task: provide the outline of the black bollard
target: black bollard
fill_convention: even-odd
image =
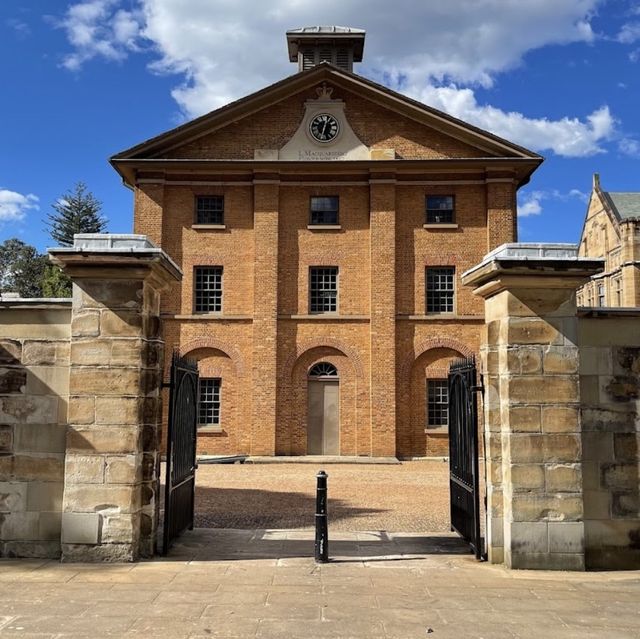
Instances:
[[[317,487],[315,525],[315,559],[316,563],[327,563],[329,560],[328,537],[327,504],[327,480],[328,476],[322,469],[317,475]]]

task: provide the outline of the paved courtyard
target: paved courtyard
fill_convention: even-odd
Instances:
[[[310,528],[314,525],[316,473],[322,467],[328,474],[330,521],[332,529],[343,531],[376,530],[415,532],[449,532],[449,513],[448,462],[430,460],[410,462],[397,465],[329,464],[325,466],[299,463],[255,464],[200,464],[197,474],[196,507],[196,526],[228,528]]]
[[[462,543],[451,535],[356,533],[333,533],[330,548],[333,562],[317,567],[310,558],[313,551],[312,531],[199,529],[185,534],[167,558],[135,564],[86,565],[30,560],[0,560],[0,637],[31,639],[122,637],[196,638],[343,639],[485,638],[616,639],[640,637],[640,573],[563,573],[511,571],[484,563],[476,563]]]

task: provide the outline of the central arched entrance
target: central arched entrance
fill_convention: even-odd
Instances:
[[[308,400],[307,455],[340,455],[339,386],[338,371],[334,365],[328,362],[319,362],[310,368],[308,372]]]

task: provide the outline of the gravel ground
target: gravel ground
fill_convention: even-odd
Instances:
[[[332,464],[324,467],[329,476],[329,523],[332,530],[348,531],[378,530],[412,532],[449,532],[449,514],[448,465],[445,461],[408,461],[400,465],[370,465]],[[315,476],[319,468],[305,464],[284,463],[280,464],[200,464],[197,474],[195,527],[248,529],[263,528],[312,528],[314,524],[315,500]]]

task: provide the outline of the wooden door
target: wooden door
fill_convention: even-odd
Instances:
[[[338,381],[310,380],[308,384],[308,418],[307,441],[307,455],[339,455],[339,385]]]

